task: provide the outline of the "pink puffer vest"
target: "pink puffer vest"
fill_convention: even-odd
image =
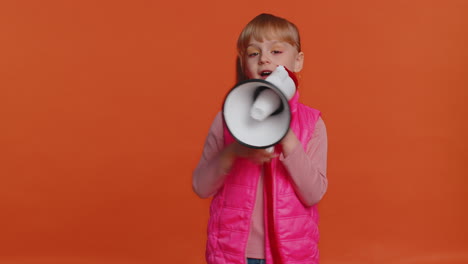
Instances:
[[[256,194],[258,180],[261,173],[262,167],[253,163],[246,159],[238,158],[235,162],[223,186],[213,198],[210,209],[210,219],[208,225],[208,237],[206,254],[207,264],[246,264],[245,252]],[[288,172],[277,157],[270,164],[273,175],[272,179],[274,227],[277,247],[281,264],[317,264],[319,259],[318,246],[319,233],[318,228],[318,214],[316,205],[306,208],[300,201],[290,183]],[[298,103],[298,93],[289,101],[292,114],[291,128],[298,137],[304,149],[311,138],[316,122],[320,115],[319,111]],[[265,249],[266,263],[274,264],[271,250],[268,239],[266,239]],[[225,145],[230,143],[234,140],[225,127],[224,138]],[[268,231],[267,220],[265,231],[267,236]]]

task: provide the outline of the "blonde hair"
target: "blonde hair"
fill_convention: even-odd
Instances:
[[[238,82],[247,79],[243,71],[243,66],[247,48],[251,40],[254,39],[261,42],[264,39],[276,39],[287,42],[297,49],[298,52],[301,52],[301,48],[299,31],[296,25],[285,19],[271,14],[266,14],[264,13],[257,16],[248,23],[243,30],[240,35],[237,42],[238,62],[237,68]]]

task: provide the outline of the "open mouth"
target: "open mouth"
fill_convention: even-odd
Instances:
[[[273,72],[271,71],[262,71],[260,74],[261,77],[267,77]]]

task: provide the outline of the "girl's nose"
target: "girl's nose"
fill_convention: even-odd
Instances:
[[[267,54],[263,53],[261,53],[260,56],[259,60],[259,64],[262,65],[268,63],[270,63],[271,62],[269,56]]]

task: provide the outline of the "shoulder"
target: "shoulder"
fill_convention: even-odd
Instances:
[[[321,114],[320,110],[310,107],[301,103],[298,104],[300,110],[303,112],[305,112],[313,118],[314,118],[315,121],[317,121],[321,115]]]
[[[327,151],[328,138],[325,123],[321,117],[320,116],[316,123],[310,139],[308,144],[308,148],[309,150],[315,152],[319,148],[321,153],[326,153]]]
[[[209,132],[211,134],[215,134],[213,135],[218,136],[222,135],[223,131],[223,123],[222,114],[220,110],[215,116],[211,124]]]
[[[326,135],[326,126],[324,121],[321,116],[320,116],[317,121],[315,125],[314,132],[314,134]]]
[[[322,123],[323,121],[321,118],[321,112],[318,110],[308,106],[301,103],[299,103],[298,106],[298,114],[300,122],[304,124],[309,125],[311,130],[316,130],[314,129],[316,126],[320,119]]]
[[[222,124],[222,111],[218,111],[218,112],[215,117],[213,121],[213,124]]]

